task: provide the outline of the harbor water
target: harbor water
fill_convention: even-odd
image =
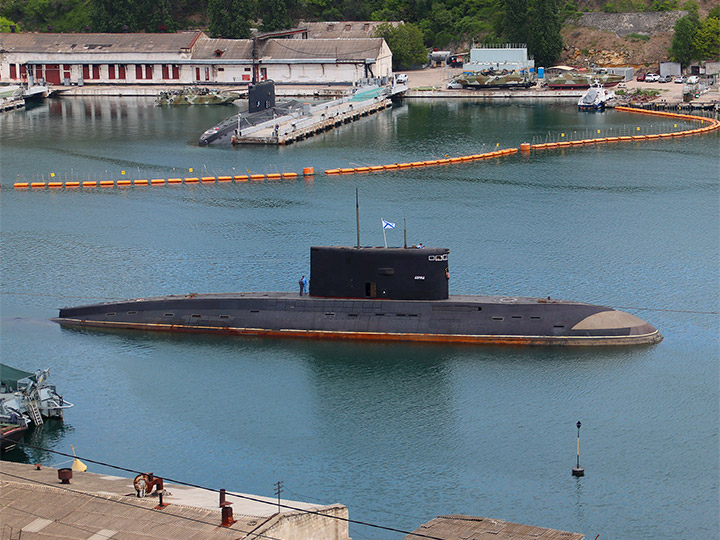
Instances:
[[[485,152],[529,142],[677,130],[678,121],[620,112],[579,113],[574,103],[407,101],[375,115],[287,147],[197,147],[198,135],[233,112],[233,107],[158,108],[147,98],[63,98],[0,116],[1,235],[0,320],[2,362],[26,370],[50,367],[52,381],[73,406],[62,424],[49,423],[27,437],[32,446],[3,458],[56,465],[67,459],[40,448],[76,453],[97,461],[215,488],[272,496],[275,482],[284,481],[283,499],[347,504],[351,519],[409,531],[438,515],[461,513],[627,540],[718,538],[719,431],[720,185],[718,134],[636,143],[588,146],[429,168],[334,176],[322,175],[324,169],[427,160]],[[360,195],[361,243],[383,245],[382,219],[397,223],[387,234],[388,245],[402,246],[404,221],[409,243],[450,248],[450,294],[499,294],[561,298],[619,307],[652,323],[666,338],[656,346],[581,349],[354,343],[193,336],[63,329],[51,321],[58,307],[163,294],[240,291],[295,291],[301,274],[308,274],[311,245],[355,245],[355,189]],[[317,174],[306,179],[123,188],[16,190],[14,181],[141,179],[302,171],[313,166]],[[350,534],[355,539],[402,538],[402,534],[351,523]],[[575,477],[577,421],[582,420],[580,462],[587,476]],[[121,473],[86,461],[92,472]]]

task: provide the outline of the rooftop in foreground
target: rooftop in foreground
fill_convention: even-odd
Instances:
[[[562,531],[533,526],[514,523],[499,519],[458,515],[449,515],[447,516],[440,516],[421,526],[410,534],[405,536],[405,540],[420,540],[424,537],[446,540],[575,540],[584,540],[583,534]]]
[[[31,465],[1,461],[0,466],[0,499],[3,527],[11,530],[11,537],[21,533],[22,540],[63,538],[82,540],[116,538],[126,540],[147,540],[151,538],[190,538],[202,540],[241,539],[249,535],[253,537],[307,539],[321,537],[333,540],[344,540],[348,538],[347,508],[339,504],[325,506],[282,500],[281,504],[292,507],[277,509],[277,499],[239,494],[226,494],[226,501],[232,503],[234,523],[222,526],[222,511],[218,491],[165,483],[162,508],[157,494],[138,499],[133,484],[133,479],[85,472],[75,472],[69,484],[62,484],[58,478],[58,469],[43,467],[40,471]]]

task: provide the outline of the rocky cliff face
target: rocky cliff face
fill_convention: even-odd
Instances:
[[[673,28],[677,20],[688,13],[685,11],[665,12],[617,13],[583,13],[574,23],[565,25],[563,32],[564,49],[561,62],[582,65],[587,61],[602,66],[624,66],[629,65],[655,67],[661,62],[669,60],[669,49],[672,42]]]

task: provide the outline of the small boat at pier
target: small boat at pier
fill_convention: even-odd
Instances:
[[[578,108],[582,111],[591,111],[604,110],[607,102],[614,98],[614,92],[608,92],[600,82],[596,80],[593,84],[578,101]]]
[[[12,412],[7,415],[0,415],[0,452],[4,452],[9,451],[15,448],[17,444],[23,437],[28,429],[28,421],[23,415]]]
[[[62,419],[64,410],[74,405],[66,401],[57,391],[56,386],[46,382],[49,375],[49,369],[38,370],[33,373],[17,369],[0,363],[0,417],[15,415],[19,415],[37,425],[43,424],[43,418],[55,418]]]

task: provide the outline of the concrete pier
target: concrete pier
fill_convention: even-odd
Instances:
[[[256,125],[241,129],[233,138],[233,144],[271,144],[286,145],[342,125],[385,109],[391,106],[391,99],[380,95],[367,99],[355,100],[340,99],[314,106],[309,106],[300,114],[291,114]]]

